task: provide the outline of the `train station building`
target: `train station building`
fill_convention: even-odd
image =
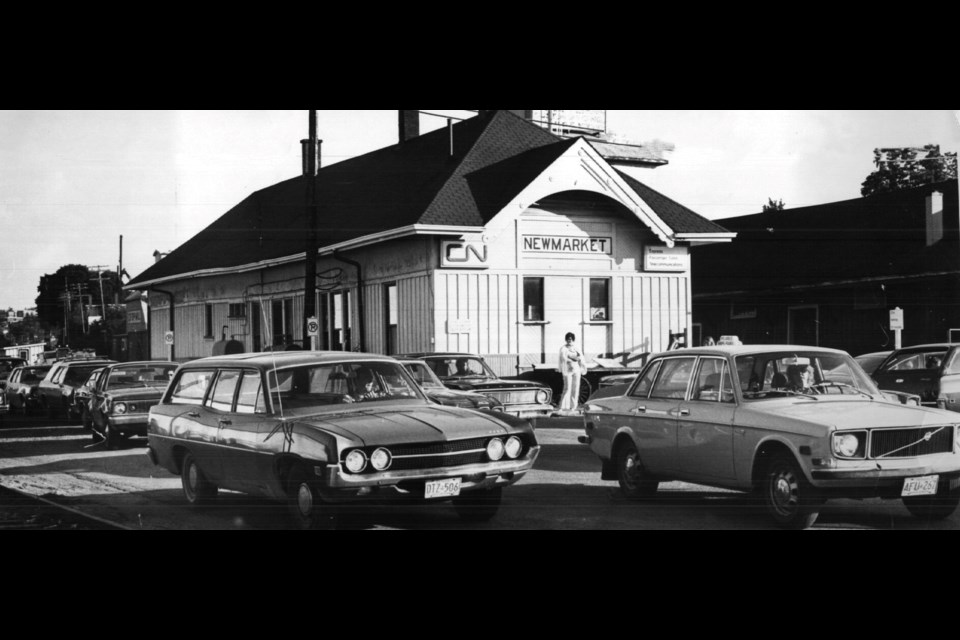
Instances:
[[[632,354],[665,350],[676,335],[692,341],[691,266],[697,246],[731,241],[736,235],[650,188],[614,165],[624,154],[586,136],[562,137],[532,120],[530,112],[490,111],[420,136],[408,113],[400,111],[398,143],[256,191],[192,238],[134,278],[125,288],[148,293],[151,355],[183,361],[211,355],[215,344],[231,339],[248,351],[312,346],[304,334],[306,238],[310,225],[309,194],[312,188],[318,212],[315,302],[319,349],[356,350],[378,353],[461,351],[483,355],[498,374],[509,376],[539,363],[554,364],[565,333],[573,332],[586,354],[629,361]],[[633,166],[643,166],[643,155],[629,159]],[[651,156],[650,169],[666,163]]]

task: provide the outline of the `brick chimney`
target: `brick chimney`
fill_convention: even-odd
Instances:
[[[420,135],[419,130],[419,110],[398,110],[398,120],[399,142],[405,142]]]

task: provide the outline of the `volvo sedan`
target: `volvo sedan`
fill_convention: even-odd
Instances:
[[[957,414],[939,409],[904,405],[887,399],[847,352],[821,348],[787,345],[779,346],[738,346],[684,349],[656,355],[633,383],[616,396],[591,399],[585,410],[585,436],[580,437],[602,460],[602,479],[618,480],[623,493],[632,500],[653,497],[661,481],[676,480],[756,493],[776,523],[786,528],[803,528],[813,524],[824,501],[831,498],[898,497],[913,515],[924,518],[945,518],[952,514],[960,501],[960,431]]]
[[[344,504],[368,501],[451,501],[460,517],[472,522],[493,518],[501,502],[503,488],[518,481],[532,466],[540,449],[531,424],[505,414],[438,405],[427,398],[400,362],[390,357],[342,352],[282,352],[209,357],[181,365],[160,403],[150,410],[148,455],[153,463],[181,476],[184,497],[190,505],[213,501],[220,487],[286,502],[295,523],[302,528],[335,528]]]

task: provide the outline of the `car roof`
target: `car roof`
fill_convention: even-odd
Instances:
[[[757,344],[755,345],[720,345],[709,347],[698,347],[684,348],[652,354],[650,358],[675,355],[718,355],[722,356],[731,355],[735,356],[740,355],[796,351],[815,352],[834,354],[848,354],[844,351],[832,348],[790,344],[774,345]]]
[[[108,365],[111,368],[115,368],[119,366],[135,366],[142,367],[158,365],[170,365],[179,366],[180,363],[168,361],[132,361],[130,362],[115,362]]]
[[[335,351],[285,351],[283,352],[260,352],[207,357],[182,363],[180,367],[189,368],[203,368],[213,366],[228,366],[249,365],[266,368],[295,366],[305,364],[331,363],[338,362],[355,362],[375,360],[386,361],[396,361],[394,357],[384,355],[355,352]]]
[[[908,347],[904,347],[898,350],[897,353],[920,351],[935,349],[949,349],[953,347],[960,346],[960,343],[952,343],[946,342],[944,343],[935,343],[916,345],[912,345]]]
[[[394,357],[402,358],[421,359],[429,357],[472,357],[482,359],[480,355],[464,352],[430,352],[428,353],[413,353],[400,355]]]
[[[59,364],[64,366],[81,365],[97,365],[99,366],[117,363],[113,360],[91,359],[78,359],[76,360],[63,360],[53,364]]]

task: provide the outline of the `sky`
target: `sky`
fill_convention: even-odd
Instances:
[[[123,235],[123,267],[133,278],[152,264],[154,251],[170,252],[256,190],[301,174],[300,140],[308,136],[308,111],[0,111],[0,308],[33,308],[40,277],[70,263],[116,269]],[[637,179],[711,220],[759,212],[768,199],[782,200],[788,209],[861,197],[860,184],[873,169],[873,148],[939,144],[943,153],[960,151],[960,110],[780,111],[664,110],[607,110],[607,129],[638,144],[658,140],[674,146],[664,167],[626,170]],[[397,110],[318,110],[318,136],[322,141],[323,167],[397,142]],[[460,118],[474,115],[466,110],[421,110],[421,133],[446,125],[445,115]]]

